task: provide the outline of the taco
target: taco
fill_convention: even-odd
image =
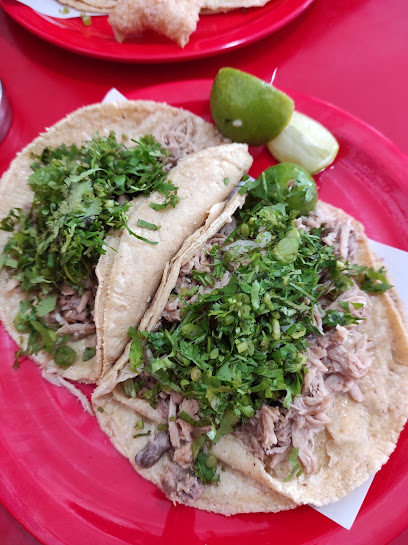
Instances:
[[[110,10],[109,21],[113,29],[117,41],[121,42],[127,38],[137,36],[148,30],[152,30],[174,41],[181,47],[185,47],[189,41],[191,35],[196,29],[200,13],[207,14],[228,11],[240,8],[257,7],[265,5],[269,0],[152,0],[147,3],[140,0],[118,0],[114,9]]]
[[[341,210],[322,202],[300,205],[295,181],[289,187],[286,195],[269,195],[268,180],[262,175],[254,184],[244,206],[244,195],[236,194],[213,223],[208,223],[191,236],[167,267],[154,300],[138,327],[131,331],[133,341],[94,391],[93,402],[99,423],[119,451],[126,456],[139,474],[155,483],[172,501],[228,515],[245,512],[273,512],[308,503],[323,505],[342,498],[380,469],[393,451],[408,414],[408,337],[401,304],[378,260],[369,249],[362,225]]]
[[[126,39],[140,37],[145,31],[153,31],[164,36],[178,44],[182,48],[186,46],[189,41],[191,34],[195,32],[200,15],[207,15],[222,12],[227,12],[241,8],[262,7],[271,0],[151,0],[147,3],[140,0],[61,0],[61,4],[74,8],[81,12],[109,14],[109,23],[112,27],[116,40],[121,43]]]
[[[179,248],[186,237],[204,222],[212,206],[222,202],[252,162],[246,147],[227,144],[214,127],[189,112],[151,101],[130,101],[125,103],[88,106],[74,112],[37,138],[18,155],[2,178],[0,186],[0,202],[1,232],[0,315],[3,325],[21,348],[17,355],[30,355],[47,371],[65,379],[94,382],[102,375],[101,337],[94,334],[102,331],[105,302],[110,309],[109,286],[117,273],[122,278],[125,272],[135,281],[135,269],[125,271],[126,264],[114,265],[124,246],[130,252],[138,251],[138,256],[133,255],[135,268],[138,258],[152,277],[151,286],[138,284],[133,290],[133,301],[143,313],[158,284],[165,264]],[[169,219],[176,211],[180,224],[171,223],[175,238],[166,241],[166,248],[159,242],[162,231],[170,238]],[[196,215],[189,207],[195,208],[198,197],[200,201]],[[223,180],[229,177],[231,181],[229,187]]]

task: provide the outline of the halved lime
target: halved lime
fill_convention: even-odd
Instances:
[[[216,125],[222,134],[236,142],[245,142],[251,145],[261,145],[275,138],[285,127],[289,122],[294,109],[294,104],[291,98],[271,85],[254,76],[236,69],[226,67],[219,70],[214,80],[210,96],[210,104],[212,116]]]
[[[266,144],[272,154],[278,161],[295,163],[301,166],[312,174],[319,172],[328,166],[334,161],[339,149],[339,145],[336,139],[328,129],[315,120],[299,112],[294,111],[289,123],[283,131],[274,139]]]

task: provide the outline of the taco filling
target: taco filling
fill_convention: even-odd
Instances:
[[[247,184],[252,190],[244,206],[182,266],[171,294],[153,331],[131,330],[132,343],[129,354],[130,372],[134,375],[117,386],[114,392],[115,399],[131,398],[147,401],[160,417],[154,435],[136,455],[136,466],[150,468],[166,453],[170,460],[161,476],[161,486],[168,497],[174,501],[191,502],[200,497],[206,485],[219,482],[222,467],[217,458],[217,443],[225,434],[231,434],[270,471],[276,470],[287,481],[317,470],[316,437],[331,421],[329,414],[336,393],[346,393],[357,403],[364,398],[357,381],[371,368],[370,341],[360,326],[370,309],[369,293],[382,293],[389,288],[383,269],[378,270],[354,264],[360,234],[349,220],[340,223],[327,206],[316,202],[312,186],[302,193],[310,200],[301,203],[302,191],[293,187],[289,196],[264,193],[258,187],[266,180],[261,176],[256,183]],[[140,418],[134,437],[149,436],[153,430]]]
[[[55,148],[48,147],[39,155],[34,155],[28,182],[34,196],[30,208],[13,208],[1,222],[1,230],[13,232],[5,245],[0,261],[2,267],[6,267],[12,279],[6,286],[6,290],[21,289],[25,294],[13,323],[19,334],[28,334],[28,345],[16,354],[16,363],[20,355],[37,354],[41,349],[52,355],[57,366],[67,367],[79,358],[86,361],[94,356],[96,348],[94,306],[97,287],[95,268],[99,258],[106,250],[105,237],[109,231],[128,229],[127,214],[131,207],[131,199],[138,195],[149,195],[154,189],[165,196],[164,203],[159,205],[152,202],[150,206],[162,209],[178,204],[177,187],[164,179],[172,163],[177,159],[151,136],[143,137],[128,147],[111,132],[107,137],[95,136],[80,147],[65,144]],[[65,343],[69,340],[87,339],[81,355]],[[143,242],[155,244],[146,237]]]

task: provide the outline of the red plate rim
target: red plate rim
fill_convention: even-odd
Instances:
[[[398,447],[385,467],[376,477],[354,526],[349,533],[332,522],[306,507],[300,508],[295,511],[276,515],[245,515],[236,517],[237,522],[247,521],[256,527],[255,522],[267,521],[268,517],[281,516],[289,522],[293,513],[297,514],[299,530],[304,536],[303,541],[295,541],[304,545],[316,544],[317,536],[311,536],[312,528],[307,527],[318,525],[323,533],[318,537],[333,545],[347,544],[364,545],[370,535],[370,545],[382,545],[395,537],[405,529],[408,512],[408,499],[404,493],[408,483],[408,462],[405,458],[401,443],[406,444],[408,440],[408,429],[402,433]],[[22,525],[37,538],[50,545],[70,543],[64,523],[56,517],[59,513],[58,502],[62,502],[61,498],[52,496],[54,488],[45,491],[51,502],[48,510],[38,509],[35,482],[30,480],[21,465],[23,455],[13,451],[13,443],[7,442],[0,429],[0,442],[4,448],[0,449],[0,473],[2,477],[0,484],[0,497],[5,506]],[[296,92],[291,93],[300,110],[310,114],[321,111],[328,124],[342,122],[341,134],[345,134],[349,128],[358,140],[371,150],[382,152],[379,162],[380,167],[389,167],[398,189],[404,196],[408,195],[408,182],[403,174],[408,169],[408,157],[380,133],[365,123],[338,108],[318,99]],[[210,79],[170,83],[139,90],[129,93],[129,99],[147,98],[163,101],[179,106],[186,100],[196,101],[199,108],[207,99],[211,83]],[[27,363],[27,367],[22,371],[38,382],[37,386],[41,393],[46,393],[51,399],[42,399],[41,404],[50,411],[56,409],[55,418],[63,417],[66,407],[78,418],[78,428],[84,421],[91,434],[98,432],[94,430],[95,422],[81,412],[70,394],[43,381],[35,364]],[[118,544],[131,542],[114,537],[108,523],[105,528],[106,536],[98,526],[99,514],[95,512],[92,521],[95,525],[94,543]],[[192,523],[190,541],[184,541],[182,537],[177,543],[199,543],[194,527],[196,512],[190,508],[178,507],[180,514]],[[4,333],[0,333],[4,357],[10,360],[14,345]],[[217,528],[220,517],[225,525],[232,520],[213,515],[198,513],[197,520],[213,521]],[[263,530],[262,537],[266,545],[274,543],[275,537],[268,526]],[[31,381],[29,386],[15,384],[17,397],[30,392],[33,385]],[[68,527],[73,522],[78,524],[75,511],[69,509],[66,513]],[[8,398],[7,379],[0,375],[0,389]],[[225,535],[224,545],[233,544],[232,538],[239,541],[239,535]],[[324,191],[326,170],[319,176],[319,182]],[[107,441],[94,447],[98,455],[98,448],[111,448]],[[292,535],[295,530],[291,529],[285,541],[293,544]],[[81,540],[81,531],[78,525],[78,544],[90,543]],[[406,217],[402,229],[406,231],[408,226]],[[118,464],[128,463],[118,456]],[[3,414],[11,408],[3,405]],[[181,86],[184,90],[182,100],[180,90]],[[222,543],[214,537],[214,543]],[[255,161],[262,162],[260,155]],[[144,484],[137,481],[143,490]],[[211,544],[211,539],[206,539],[206,543]],[[149,492],[153,489],[146,485]],[[0,408],[3,402],[0,396]],[[14,410],[23,410],[15,406]],[[20,482],[27,476],[26,482]]]
[[[200,28],[205,28],[207,22],[199,21],[197,33],[192,35],[190,42],[183,50],[175,44],[166,40],[153,48],[148,44],[127,42],[120,44],[113,41],[109,42],[99,38],[91,43],[89,37],[84,37],[77,32],[63,27],[63,19],[57,19],[40,14],[16,0],[0,0],[0,4],[6,12],[19,24],[37,36],[53,44],[73,52],[102,59],[124,62],[156,63],[165,62],[177,62],[213,56],[248,45],[269,35],[286,25],[301,14],[314,0],[276,0],[260,8],[248,8],[252,10],[259,10],[259,16],[240,29],[239,33],[233,30],[223,32],[219,35],[199,37]],[[219,14],[211,17],[226,17],[230,14]],[[86,27],[88,33],[92,33],[91,27]]]

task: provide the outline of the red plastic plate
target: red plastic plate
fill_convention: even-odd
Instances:
[[[58,19],[40,14],[15,0],[1,0],[0,5],[14,20],[36,35],[60,47],[86,55],[111,60],[126,62],[173,62],[211,56],[249,44],[270,34],[287,24],[300,14],[311,4],[313,0],[273,0],[264,7],[203,16],[200,19],[196,31],[192,36],[188,45],[183,50],[173,42],[153,33],[147,33],[141,38],[120,44],[116,42],[106,16],[93,17],[91,26],[85,26],[80,18],[66,19]]]
[[[4,331],[0,329],[1,370],[0,375],[0,499],[15,517],[38,539],[48,545],[87,545],[164,544],[191,545],[236,545],[248,543],[299,545],[325,544],[336,545],[384,545],[404,530],[408,516],[408,460],[405,451],[408,446],[408,431],[404,431],[389,461],[376,477],[353,527],[347,531],[308,507],[276,514],[256,514],[225,517],[182,506],[173,506],[158,489],[135,473],[128,462],[118,453],[99,429],[96,420],[84,412],[78,402],[66,391],[44,381],[37,366],[26,359],[16,373],[12,368],[15,345]],[[340,141],[340,153],[333,166],[317,176],[321,198],[343,208],[365,223],[369,237],[408,251],[408,179],[408,158],[380,134],[351,116],[330,105],[292,91],[298,110],[310,115],[327,126]],[[209,119],[208,99],[211,82],[207,80],[171,83],[133,93],[129,98],[153,99],[184,107]],[[255,174],[273,162],[265,148],[252,149],[255,159],[251,174]]]

